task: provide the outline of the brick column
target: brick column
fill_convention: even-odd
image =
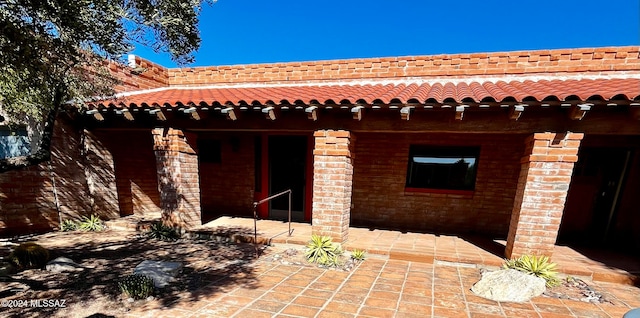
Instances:
[[[582,133],[536,133],[526,139],[525,155],[521,160],[521,170],[513,209],[510,224],[505,253],[507,258],[514,258],[526,254],[544,255],[551,256],[555,244],[563,213],[574,165],[578,158],[577,154],[583,135]]]
[[[184,228],[189,228],[201,224],[201,215],[198,158],[195,148],[195,135],[187,135],[181,130],[170,128],[157,128],[152,131],[154,142],[154,149],[158,179],[158,188],[160,193],[161,207],[163,215],[163,221],[167,224]]]
[[[347,241],[350,218],[353,171],[353,148],[355,137],[348,131],[319,130],[315,132],[314,163],[312,221],[312,234],[330,236],[337,242]]]

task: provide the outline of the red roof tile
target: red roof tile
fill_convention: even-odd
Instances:
[[[621,98],[631,100],[640,100],[640,78],[635,78],[623,79],[540,80],[511,81],[458,83],[448,82],[429,84],[406,83],[394,84],[338,85],[322,85],[316,84],[285,86],[202,88],[194,87],[170,88],[136,93],[116,100],[94,103],[89,106],[121,106],[166,105],[171,106],[192,104],[199,105],[234,104],[272,104],[318,103],[322,104],[333,103],[339,104],[344,103],[352,104],[361,103],[373,104],[408,103],[471,103],[513,101],[518,102],[552,100],[580,100]]]

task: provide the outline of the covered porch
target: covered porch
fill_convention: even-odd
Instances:
[[[426,263],[449,262],[473,265],[500,266],[504,260],[505,241],[484,236],[464,235],[439,235],[431,233],[422,233],[350,227],[348,240],[341,245],[348,251],[356,249],[364,250],[368,253],[391,259]],[[558,270],[563,274],[582,277],[596,281],[636,285],[640,284],[640,258],[623,252],[615,252],[603,249],[586,249],[569,245],[554,245],[552,260],[558,264]],[[289,235],[289,222],[266,220],[256,220],[258,242],[266,244],[287,244],[306,245],[312,234],[312,224],[291,222],[291,235]],[[223,216],[191,230],[192,235],[210,236],[226,236],[240,241],[253,242],[254,232],[254,218],[248,218]]]

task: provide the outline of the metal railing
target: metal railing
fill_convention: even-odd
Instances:
[[[279,197],[283,195],[288,194],[288,236],[291,236],[292,232],[291,225],[291,209],[292,191],[293,190],[289,189],[273,195],[259,201],[254,202],[253,205],[254,227],[254,244],[258,245],[257,236],[257,218],[258,220],[257,211],[257,206],[261,204],[265,203],[275,198]]]

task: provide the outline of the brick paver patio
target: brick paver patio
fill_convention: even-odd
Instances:
[[[631,308],[640,307],[640,289],[629,285],[606,283],[597,283],[598,289],[605,291],[612,303],[597,304],[538,296],[528,303],[501,303],[475,296],[469,289],[480,277],[478,269],[467,266],[436,263],[432,264],[395,260],[372,258],[366,260],[350,272],[304,266],[286,265],[260,260],[255,263],[256,278],[253,282],[230,283],[228,279],[221,283],[212,282],[187,299],[181,299],[163,308],[144,307],[128,314],[129,317],[343,317],[559,317],[620,317]]]

